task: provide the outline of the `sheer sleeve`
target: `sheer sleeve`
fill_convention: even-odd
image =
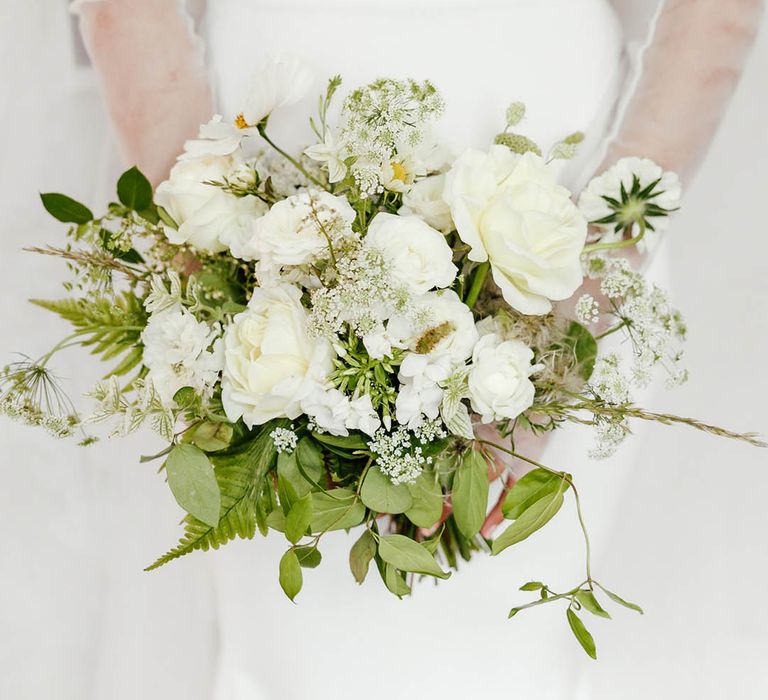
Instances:
[[[628,78],[628,93],[619,108],[616,126],[608,146],[605,162],[610,163],[623,156],[639,155],[651,158],[667,169],[676,171],[685,179],[690,178],[703,158],[735,87],[756,34],[763,4],[762,0],[665,0],[657,3],[644,0],[613,0],[628,30],[630,52],[635,54],[636,66]],[[643,40],[641,26],[646,26],[647,40]]]
[[[155,184],[164,179],[186,139],[196,135],[199,124],[206,122],[213,113],[212,97],[201,42],[194,32],[192,19],[184,4],[176,0],[79,0],[71,8],[79,14],[83,39],[99,79],[104,97],[122,154],[127,164],[137,164]]]

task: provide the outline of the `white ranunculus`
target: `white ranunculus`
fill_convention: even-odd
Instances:
[[[142,333],[143,353],[143,364],[148,370],[147,380],[152,383],[163,404],[169,406],[173,404],[173,396],[182,388],[191,386],[199,395],[208,396],[222,368],[222,357],[220,343],[215,341],[219,333],[219,328],[210,328],[205,322],[198,322],[192,313],[178,305],[151,314],[147,325]]]
[[[282,284],[266,289],[256,288],[246,311],[236,316],[224,335],[224,368],[222,382],[222,401],[227,416],[232,422],[242,418],[248,428],[279,417],[296,418],[301,414],[301,400],[318,383],[324,383],[332,368],[333,351],[327,340],[310,338],[307,332],[307,312],[301,304],[301,290],[290,285]]]
[[[371,222],[365,239],[366,245],[379,251],[390,268],[390,273],[394,281],[404,284],[413,294],[421,294],[435,288],[443,288],[449,286],[456,277],[457,269],[452,260],[452,252],[443,235],[415,216],[400,216],[387,213],[378,213]]]
[[[158,186],[155,195],[155,202],[166,210],[178,225],[178,230],[165,226],[165,231],[170,242],[178,245],[188,244],[200,250],[211,252],[221,252],[227,249],[226,241],[239,238],[251,225],[253,219],[262,215],[266,210],[265,203],[253,196],[238,197],[228,193],[218,187],[204,183],[211,180],[222,181],[238,163],[232,156],[213,156],[209,155],[178,161],[172,169],[169,178]]]
[[[450,208],[443,198],[443,194],[445,183],[445,174],[438,174],[418,180],[403,196],[403,206],[399,211],[401,215],[413,214],[419,216],[429,225],[445,234],[450,233],[454,227]]]
[[[429,292],[413,300],[413,311],[408,314],[391,318],[387,327],[388,336],[398,346],[432,358],[447,356],[453,362],[462,363],[471,356],[474,346],[478,339],[478,334],[472,312],[451,289],[435,292]],[[414,319],[425,319],[423,323],[414,324]]]
[[[569,191],[556,183],[554,173],[542,158],[530,152],[519,155],[498,144],[486,153],[471,149],[461,154],[446,177],[444,198],[449,205],[458,234],[471,248],[468,257],[477,262],[490,261],[493,278],[501,290],[504,298],[514,308],[524,314],[544,314],[552,309],[551,301],[569,298],[582,282],[580,257],[587,235],[587,222],[571,200]]]
[[[335,196],[323,191],[312,190],[294,195],[274,204],[264,216],[254,221],[251,234],[243,244],[233,251],[234,256],[247,260],[261,260],[261,268],[275,270],[285,266],[300,265],[330,257],[329,238],[334,241],[348,234],[356,214],[345,198]]]
[[[481,420],[485,423],[507,419],[514,419],[532,405],[535,392],[534,386],[529,377],[537,368],[531,364],[533,357],[533,351],[518,340],[503,341],[494,333],[482,337],[475,347],[468,379],[468,387],[472,409],[481,416]]]
[[[309,92],[314,82],[314,75],[305,62],[294,56],[278,55],[267,57],[256,67],[243,105],[242,116],[247,126],[255,126],[277,109],[297,103]]]

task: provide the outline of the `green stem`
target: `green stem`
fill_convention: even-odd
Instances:
[[[627,320],[623,320],[618,324],[597,335],[594,336],[596,341],[598,341],[628,326]]]
[[[490,269],[490,262],[486,261],[478,266],[474,273],[471,286],[464,300],[465,304],[471,309],[476,303]]]
[[[326,191],[327,188],[325,184],[313,176],[303,167],[299,161],[294,158],[270,139],[266,132],[266,127],[261,123],[257,128],[262,138],[277,152],[281,155],[289,162],[303,175],[309,180]]]
[[[635,246],[644,236],[646,232],[646,227],[645,222],[642,218],[639,222],[639,232],[636,236],[614,242],[606,243],[596,243],[585,246],[582,252],[584,254],[589,254],[605,250],[609,250],[620,249]],[[624,232],[631,231],[631,227],[629,226],[624,229]]]

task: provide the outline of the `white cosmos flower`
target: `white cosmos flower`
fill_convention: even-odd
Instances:
[[[543,314],[552,310],[551,300],[567,299],[580,286],[582,279],[580,257],[587,234],[587,222],[571,200],[569,191],[557,184],[553,171],[542,158],[530,152],[519,155],[500,145],[495,145],[486,153],[471,149],[464,152],[456,161],[446,177],[444,197],[449,206],[458,234],[471,248],[468,258],[480,262],[489,260],[494,280],[501,290],[504,298],[514,308],[524,314]]]
[[[399,211],[401,215],[413,214],[422,218],[427,224],[445,234],[449,233],[454,229],[450,208],[443,198],[443,192],[445,184],[445,174],[441,173],[418,180],[413,185],[403,196],[403,205]]]
[[[407,286],[412,293],[421,294],[433,288],[443,288],[449,286],[456,277],[457,269],[452,260],[453,253],[442,234],[429,226],[421,219],[415,216],[400,216],[387,213],[379,213],[371,220],[365,239],[365,244],[379,251],[390,268],[393,280]]]
[[[276,55],[265,58],[255,70],[241,113],[246,126],[255,126],[277,109],[297,103],[308,93],[314,81],[314,75],[308,66],[298,56]]]
[[[197,321],[193,314],[179,305],[149,315],[147,326],[142,333],[143,353],[143,364],[149,371],[146,379],[152,383],[162,402],[168,406],[173,405],[173,397],[181,388],[192,387],[198,395],[209,396],[222,368],[222,356],[220,342],[215,342],[219,334],[219,328],[210,328],[207,323]]]
[[[325,338],[310,338],[307,332],[307,314],[301,303],[301,291],[293,285],[282,284],[266,289],[256,288],[246,311],[236,316],[224,335],[224,368],[222,382],[222,401],[227,416],[232,422],[242,418],[248,428],[279,417],[296,418],[301,414],[301,400],[319,383],[324,383],[332,368],[333,350]]]
[[[304,152],[308,157],[325,165],[328,171],[329,181],[331,183],[339,182],[345,178],[347,173],[347,166],[344,162],[342,148],[336,141],[330,129],[326,133],[326,134],[323,142],[314,145],[307,148]]]
[[[243,138],[253,134],[257,130],[249,128],[243,129],[232,123],[224,122],[221,114],[215,114],[208,123],[200,125],[197,139],[186,140],[183,153],[178,160],[186,160],[203,156],[229,156],[239,149]]]
[[[483,423],[515,418],[532,405],[535,392],[534,385],[528,377],[539,368],[531,364],[533,357],[533,351],[518,340],[503,341],[494,333],[482,337],[475,347],[468,379],[468,387],[472,409],[479,414]]]
[[[233,156],[206,155],[177,161],[171,171],[169,178],[158,186],[155,195],[155,202],[166,210],[178,225],[178,230],[165,226],[165,232],[170,242],[178,245],[188,244],[200,250],[211,252],[220,252],[227,249],[227,241],[239,238],[243,232],[249,228],[254,217],[260,217],[266,210],[265,203],[254,196],[238,197],[228,193],[218,187],[205,183],[209,181],[220,181],[239,165]]]

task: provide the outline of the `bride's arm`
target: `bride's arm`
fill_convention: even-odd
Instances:
[[[199,124],[206,122],[213,113],[212,97],[199,39],[193,33],[191,21],[179,0],[97,0],[78,3],[82,36],[100,81],[105,100],[126,164],[136,164],[156,184],[164,179],[186,139],[196,135]]]

